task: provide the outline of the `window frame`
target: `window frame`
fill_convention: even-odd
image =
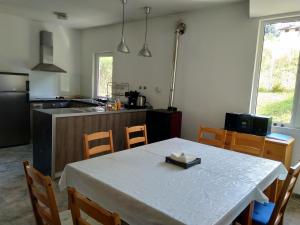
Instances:
[[[259,84],[261,67],[263,51],[264,43],[265,29],[265,25],[270,24],[287,22],[300,21],[300,15],[292,15],[290,16],[281,17],[273,18],[261,19],[259,22],[258,35],[257,40],[256,53],[254,65],[254,72],[252,84],[252,89],[249,110],[251,114],[256,114],[256,110],[258,95]],[[294,96],[292,113],[291,118],[291,122],[288,124],[282,123],[277,123],[276,126],[286,127],[293,128],[300,128],[300,115],[297,117],[298,112],[300,113],[300,51],[299,54],[299,59],[298,66]],[[276,121],[273,121],[273,125],[275,125]]]
[[[112,72],[112,77],[113,79],[114,71],[114,60],[115,58],[113,52],[98,52],[94,54],[94,70],[93,87],[93,95],[96,99],[97,98],[101,96],[98,96],[98,82],[100,74],[99,73],[99,60],[97,60],[101,57],[107,57],[111,56],[113,59],[112,67],[113,65]],[[101,97],[103,97],[102,95]]]

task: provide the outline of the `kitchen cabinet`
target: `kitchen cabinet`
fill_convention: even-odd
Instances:
[[[139,125],[146,123],[146,110],[132,110],[97,112],[82,112],[72,113],[71,109],[42,109],[33,111],[33,166],[46,175],[57,177],[64,168],[66,164],[78,161],[83,160],[83,145],[82,140],[85,133],[89,134],[94,132],[112,130],[115,151],[119,151],[125,149],[125,127]]]
[[[84,100],[77,99],[72,100],[62,99],[36,99],[30,101],[30,122],[31,138],[32,140],[33,134],[33,110],[38,109],[42,109],[61,108],[76,108],[89,107],[93,107],[98,106],[98,104],[93,102],[88,102]]]
[[[149,144],[150,143],[156,142],[176,137],[181,137],[182,112],[178,111],[174,112],[166,110],[160,109],[158,110],[152,110],[147,112],[147,128]]]
[[[266,139],[264,150],[263,157],[266,158],[273,160],[280,161],[284,164],[287,169],[291,166],[291,163],[292,151],[295,140],[292,136],[287,141],[283,141],[267,138]],[[226,139],[225,146],[226,149],[230,149],[230,148],[232,133],[233,132],[229,131],[228,130]]]

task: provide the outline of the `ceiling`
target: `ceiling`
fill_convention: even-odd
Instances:
[[[81,29],[90,27],[107,25],[121,22],[122,16],[121,0],[0,0],[0,12],[5,13],[12,14],[38,21],[58,23],[68,27]],[[144,12],[142,9],[145,5],[152,7],[151,17],[153,17],[172,14],[199,9],[206,7],[235,2],[243,1],[245,0],[128,0],[126,7],[126,20],[130,21],[144,18]],[[69,18],[67,21],[59,20],[56,17],[53,13],[55,11],[67,12]]]
[[[259,17],[285,13],[298,12],[300,11],[300,0],[250,0],[250,17]]]

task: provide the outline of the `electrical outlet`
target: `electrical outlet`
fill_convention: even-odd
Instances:
[[[158,94],[162,93],[161,92],[161,91],[160,87],[156,86],[155,88],[155,92]]]

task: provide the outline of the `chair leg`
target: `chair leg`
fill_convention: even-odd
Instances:
[[[242,223],[244,225],[252,225],[252,217],[254,209],[254,202],[253,202],[251,203],[250,203],[248,207],[244,210],[244,213],[243,211],[241,217]]]
[[[271,185],[269,188],[269,193],[270,191],[269,195],[269,199],[270,201],[275,203],[277,199],[278,185],[278,180],[276,179]]]

